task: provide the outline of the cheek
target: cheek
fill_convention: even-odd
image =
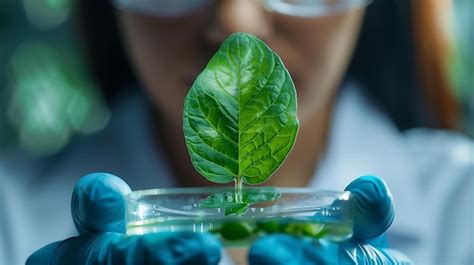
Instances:
[[[314,19],[279,16],[274,16],[274,24],[277,31],[275,38],[279,39],[273,46],[285,62],[295,80],[298,92],[300,110],[304,112],[307,107],[310,111],[319,105],[324,105],[332,96],[340,84],[350,59],[358,34],[363,15],[363,10],[353,10],[347,12]]]
[[[197,48],[189,44],[196,43],[203,34],[198,30],[203,27],[200,19],[192,19],[175,21],[168,19],[160,19],[148,17],[127,12],[120,12],[120,20],[123,36],[129,57],[136,74],[154,103],[155,107],[170,121],[181,121],[182,109],[185,95],[197,75],[204,66],[207,57]]]

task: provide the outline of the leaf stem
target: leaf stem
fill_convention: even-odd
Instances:
[[[235,202],[238,203],[242,203],[242,178],[240,177],[236,177],[235,180]]]

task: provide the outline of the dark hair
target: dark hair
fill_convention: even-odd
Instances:
[[[137,83],[137,78],[135,77],[126,57],[123,44],[121,39],[114,9],[111,5],[110,1],[98,0],[81,0],[76,3],[78,27],[87,60],[89,64],[89,70],[95,80],[103,91],[106,98],[109,102],[120,91]]]
[[[376,0],[367,8],[358,43],[347,73],[346,78],[352,79],[361,84],[367,96],[371,99],[384,111],[388,114],[401,130],[421,126],[427,126],[451,128],[456,126],[455,115],[442,115],[438,114],[445,112],[446,106],[440,106],[429,102],[427,95],[434,92],[423,89],[423,81],[418,73],[416,50],[414,35],[413,11],[412,0]],[[78,2],[79,19],[91,71],[109,99],[118,91],[137,82],[127,61],[118,29],[114,11],[109,1],[83,0]],[[447,98],[452,113],[456,113],[453,98]],[[444,95],[449,92],[447,87],[442,87]]]
[[[395,121],[399,128],[404,129],[419,126],[426,126],[428,121],[422,111],[426,105],[421,94],[420,84],[416,74],[414,48],[411,28],[410,1],[379,1],[375,0],[367,9],[354,55],[348,70],[347,76],[361,83],[367,95]]]

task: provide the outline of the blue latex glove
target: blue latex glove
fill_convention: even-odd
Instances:
[[[78,264],[85,265],[94,264],[119,264],[124,265],[137,264],[217,264],[220,259],[221,246],[219,242],[214,236],[206,234],[182,233],[167,233],[149,234],[141,236],[127,236],[123,234],[125,230],[125,202],[123,196],[131,191],[128,185],[118,177],[104,173],[94,173],[81,178],[74,189],[71,206],[72,216],[78,230],[81,235],[48,245],[32,254],[27,261],[26,265],[61,264],[73,265]]]
[[[272,265],[281,264],[363,264],[371,265],[408,264],[412,263],[406,256],[396,250],[388,249],[384,233],[392,223],[395,215],[392,196],[384,181],[378,177],[364,176],[355,180],[347,186],[346,190],[352,193],[350,201],[354,211],[354,234],[351,240],[340,244],[330,243],[326,241],[312,242],[281,234],[270,235],[256,241],[249,252],[249,260],[250,264]]]

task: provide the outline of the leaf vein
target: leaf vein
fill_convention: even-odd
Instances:
[[[189,126],[195,133],[198,138],[200,139],[202,144],[204,144],[209,147],[214,151],[232,160],[237,161],[235,158],[231,157],[228,155],[218,150],[211,146],[207,143],[206,142],[196,130],[191,126]]]
[[[281,86],[279,90],[279,94],[278,95],[267,108],[263,111],[261,115],[258,116],[247,125],[242,131],[243,132],[244,132],[249,128],[256,122],[261,119],[261,118],[274,104],[280,97],[283,93],[282,92],[283,86]],[[287,78],[285,74],[285,79]],[[241,134],[240,132],[239,135]]]

